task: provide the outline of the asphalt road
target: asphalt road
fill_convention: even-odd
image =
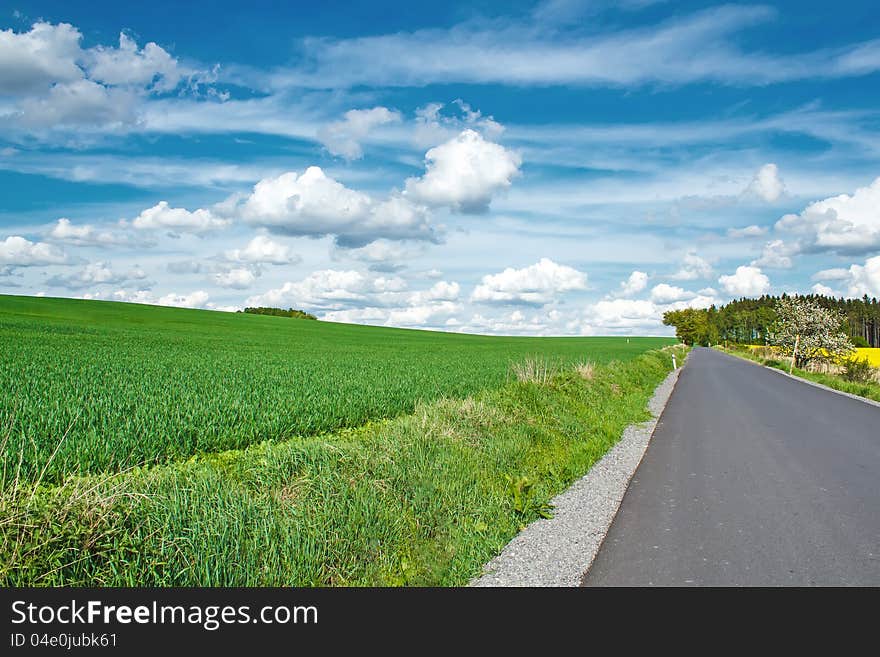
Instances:
[[[581,583],[586,586],[880,585],[880,408],[811,386],[711,349],[693,350],[600,551]]]

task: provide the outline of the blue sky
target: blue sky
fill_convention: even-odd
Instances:
[[[845,296],[880,295],[880,21],[871,2],[726,4],[653,0],[435,3],[225,3],[4,2],[0,8],[0,293],[94,298],[229,310],[253,304],[305,308],[329,320],[486,333],[544,335],[665,334],[660,318],[667,309],[722,303],[742,295],[812,291]]]

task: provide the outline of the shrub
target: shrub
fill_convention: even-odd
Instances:
[[[856,383],[867,383],[871,381],[875,378],[875,370],[866,358],[849,357],[842,362],[842,366],[841,375],[845,380]]]

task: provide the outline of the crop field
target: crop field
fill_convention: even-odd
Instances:
[[[874,367],[880,367],[880,348],[857,348],[855,356],[858,359],[866,359]]]
[[[115,472],[134,466],[169,462],[197,454],[244,448],[255,443],[322,434],[412,412],[418,403],[441,398],[462,398],[511,380],[511,365],[534,357],[561,369],[584,360],[599,364],[632,359],[648,350],[675,342],[662,338],[503,338],[357,326],[274,317],[90,301],[0,296],[0,439],[5,467],[27,481],[59,482],[67,475]]]

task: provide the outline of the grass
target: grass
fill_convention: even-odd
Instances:
[[[663,338],[501,338],[358,326],[247,314],[238,314],[91,301],[0,296],[0,430],[6,429],[2,457],[23,481],[61,484],[70,475],[110,474],[136,466],[177,462],[193,455],[245,448],[266,441],[278,442],[323,434],[415,412],[424,403],[443,398],[462,398],[503,385],[516,377],[511,368],[531,358],[534,376],[546,376],[587,358],[596,364],[630,360],[647,350],[674,342]]]
[[[818,383],[837,390],[876,401],[880,401],[880,383],[865,382],[861,383],[847,381],[839,375],[824,373],[812,372],[798,368],[793,368],[792,374],[804,379]],[[771,352],[746,348],[740,349],[724,349],[717,347],[727,353],[748,359],[785,372],[789,372],[790,360],[782,357],[774,357]],[[861,352],[856,357],[862,357]]]
[[[649,418],[645,403],[672,367],[668,351],[655,351],[609,363],[600,349],[594,349],[587,377],[572,365],[546,377],[542,366],[525,368],[540,373],[459,399],[444,397],[415,402],[411,413],[324,435],[254,443],[245,448],[197,455],[159,466],[104,475],[70,476],[53,486],[6,475],[0,500],[0,575],[1,585],[205,585],[463,585],[527,523],[550,512],[549,500],[590,468],[619,438],[626,425]],[[459,363],[463,377],[478,371],[469,363]],[[507,376],[496,365],[495,382]]]

